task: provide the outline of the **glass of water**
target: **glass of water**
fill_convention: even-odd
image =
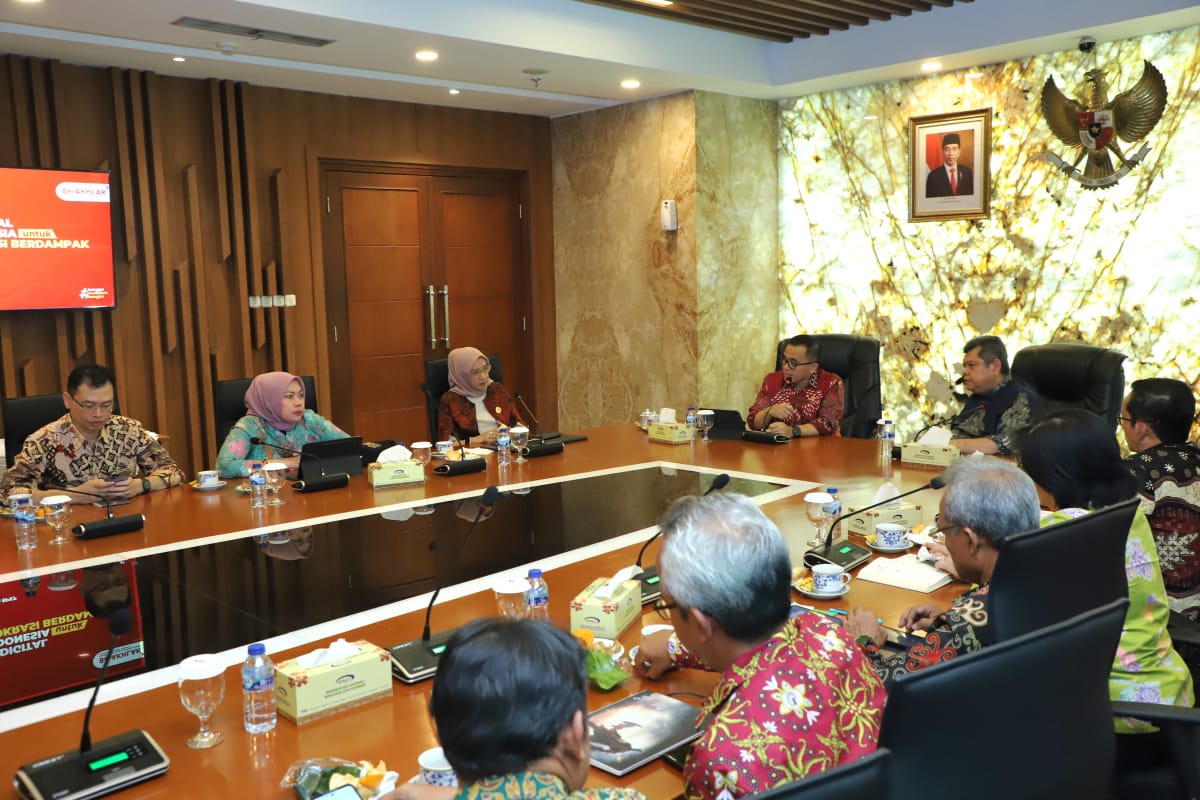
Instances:
[[[211,717],[224,698],[225,690],[224,667],[215,655],[203,654],[184,659],[180,664],[180,674],[178,685],[181,702],[189,712],[200,718],[200,731],[186,742],[189,748],[196,749],[207,749],[215,746],[223,741],[223,734],[210,728]]]
[[[807,548],[815,548],[823,546],[826,537],[824,527],[827,518],[826,505],[834,500],[832,496],[824,492],[807,493],[804,497],[806,514],[814,527],[813,535],[806,543]]]
[[[714,415],[712,410],[701,409],[697,413],[697,426],[701,432],[701,441],[706,442],[710,441],[708,431],[713,427]]]
[[[69,524],[71,509],[71,497],[64,495],[51,495],[42,499],[41,504],[45,520],[54,530],[54,535],[48,540],[48,544],[57,545],[62,544],[68,541],[68,537],[64,534],[64,528]]]
[[[281,505],[285,501],[279,497],[280,490],[286,478],[287,465],[279,462],[269,462],[264,465],[264,470],[267,477],[267,486],[270,497],[267,505]]]
[[[515,426],[510,431],[511,445],[516,450],[517,456],[514,463],[521,463],[526,461],[524,455],[529,439],[529,429],[524,426]]]

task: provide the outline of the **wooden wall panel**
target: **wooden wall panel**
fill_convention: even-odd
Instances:
[[[118,308],[112,311],[0,313],[0,389],[6,397],[60,391],[66,372],[79,362],[96,361],[115,368],[122,411],[169,435],[168,448],[190,474],[215,462],[212,402],[214,382],[278,368],[317,376],[319,402],[329,407],[321,223],[324,205],[317,178],[322,160],[511,170],[523,174],[529,280],[533,295],[530,344],[536,377],[532,390],[542,422],[552,427],[557,419],[550,142],[548,119],[280,90],[217,80],[195,81],[113,68],[89,68],[12,55],[0,56],[0,164],[112,170]],[[295,308],[248,309],[248,294],[296,294]]]

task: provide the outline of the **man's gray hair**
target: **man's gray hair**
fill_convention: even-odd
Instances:
[[[946,473],[945,478],[947,485],[943,508],[946,519],[938,520],[941,525],[952,523],[969,527],[998,548],[1009,536],[1037,528],[1039,524],[1040,503],[1035,484],[1027,474],[1014,464],[997,458],[972,456],[956,462]]]
[[[728,635],[738,640],[753,641],[767,637],[788,618],[790,603],[791,558],[787,544],[778,527],[747,497],[733,492],[702,497],[684,497],[671,504],[660,523],[664,537],[659,559],[664,574],[663,585],[682,609],[698,609],[715,618]]]

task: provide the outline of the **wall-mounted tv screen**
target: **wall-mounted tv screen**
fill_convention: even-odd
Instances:
[[[0,311],[44,309],[111,308],[116,305],[109,172],[73,171],[0,167]]]

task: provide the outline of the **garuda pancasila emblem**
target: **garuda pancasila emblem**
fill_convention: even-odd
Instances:
[[[1042,93],[1041,106],[1043,117],[1055,136],[1065,144],[1081,151],[1072,164],[1049,151],[1042,156],[1087,189],[1106,188],[1115,184],[1144,158],[1151,148],[1147,143],[1131,156],[1124,155],[1117,139],[1131,143],[1144,139],[1160,120],[1166,105],[1167,89],[1163,75],[1148,61],[1144,61],[1143,73],[1136,85],[1108,101],[1104,69],[1091,69],[1084,74],[1087,81],[1086,102],[1067,98],[1056,85],[1052,76],[1046,80]],[[1085,156],[1087,160],[1082,172],[1077,168]],[[1113,154],[1121,165],[1114,169]]]

